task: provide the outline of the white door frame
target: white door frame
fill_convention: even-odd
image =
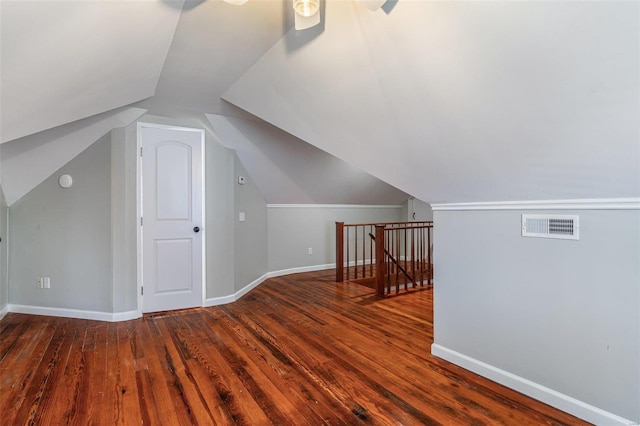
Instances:
[[[202,235],[201,239],[202,249],[202,281],[201,285],[202,291],[202,305],[203,307],[206,299],[206,226],[205,175],[205,151],[206,147],[205,140],[205,133],[204,129],[192,128],[143,122],[137,122],[136,145],[136,201],[137,231],[136,235],[137,255],[137,313],[140,318],[143,314],[143,296],[142,292],[143,280],[143,248],[142,220],[142,158],[141,153],[142,145],[141,128],[154,128],[195,132],[201,133],[201,140],[202,154],[201,158],[202,182],[202,220],[201,231]]]

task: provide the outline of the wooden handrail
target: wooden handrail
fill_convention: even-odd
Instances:
[[[409,283],[413,287],[432,284],[431,234],[433,227],[433,221],[422,221],[418,222],[393,222],[350,224],[336,221],[336,282],[355,280],[366,285],[373,280],[376,287],[376,294],[382,297],[391,292],[394,286],[398,293],[402,285],[407,291]],[[368,245],[365,241],[368,234],[370,238]]]
[[[429,228],[433,228],[433,227],[432,223],[431,225],[427,225],[402,227],[393,227],[391,228],[385,227],[385,229],[390,230],[406,230],[410,229]]]
[[[343,223],[345,227],[368,226],[373,226],[382,225],[386,226],[391,225],[409,225],[410,228],[413,228],[421,226],[426,226],[423,224],[433,224],[433,221],[415,221],[413,222],[382,222],[366,223],[346,224]],[[415,226],[412,225],[415,224]]]

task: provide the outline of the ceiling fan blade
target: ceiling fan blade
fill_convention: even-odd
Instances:
[[[242,5],[248,1],[249,0],[222,0],[225,2],[229,4],[240,6],[238,5]]]
[[[313,27],[321,23],[320,15],[319,11],[313,15],[309,17],[304,17],[294,12],[295,30],[304,30]]]
[[[371,11],[375,11],[382,7],[386,2],[388,0],[354,0],[361,4],[367,8]]]

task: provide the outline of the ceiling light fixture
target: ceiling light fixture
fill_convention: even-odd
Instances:
[[[293,0],[293,8],[295,13],[303,17],[310,17],[318,13],[319,9],[319,0]]]
[[[294,13],[295,27],[296,30],[302,30],[310,28],[321,23],[320,14],[320,0],[292,0]],[[374,11],[380,8],[385,4],[387,0],[354,0],[362,4],[370,10]],[[227,3],[235,5],[243,5],[247,0],[223,0]]]

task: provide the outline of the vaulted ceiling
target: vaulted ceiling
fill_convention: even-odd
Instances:
[[[640,197],[640,2],[485,2],[388,0],[384,9],[373,13],[351,0],[325,0],[322,26],[300,32],[293,29],[291,3],[286,0],[250,0],[241,8],[217,1],[56,1],[0,1],[1,68],[0,119],[3,188],[31,163],[31,152],[55,140],[62,151],[72,144],[63,136],[86,128],[98,133],[148,112],[173,117],[198,117],[225,145],[236,150],[250,173],[258,176],[267,202],[340,202],[358,182],[384,204],[411,194],[426,201],[484,201],[583,198]],[[314,177],[323,175],[333,177],[323,184]]]

